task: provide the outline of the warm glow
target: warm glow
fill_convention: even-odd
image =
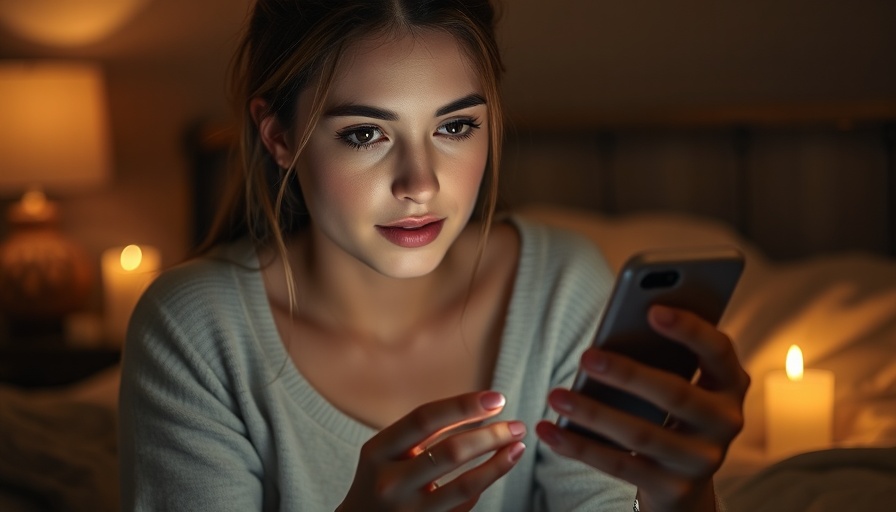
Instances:
[[[89,62],[6,60],[0,62],[0,153],[0,191],[17,193],[36,185],[52,195],[63,195],[98,186],[106,181],[111,172],[111,154],[103,72],[98,64]]]
[[[142,259],[142,251],[138,245],[129,245],[122,250],[120,260],[121,267],[126,271],[132,271],[136,269],[140,266]]]
[[[800,348],[796,345],[791,345],[787,353],[785,367],[787,376],[790,380],[795,381],[803,380],[803,356]]]
[[[119,30],[142,10],[150,0],[0,0],[0,21],[8,28],[31,41],[57,46],[66,47],[85,45],[100,41]]]
[[[835,390],[835,379],[832,371],[815,368],[803,368],[803,354],[798,346],[792,344],[787,352],[785,369],[772,371],[765,376],[765,383],[766,454],[770,460],[777,460],[794,454],[823,449],[829,447],[833,438],[833,418]]]
[[[43,213],[47,206],[47,199],[44,193],[40,190],[33,189],[26,191],[21,200],[22,208],[29,216],[36,217]]]
[[[158,249],[150,245],[130,245],[126,247],[117,246],[108,248],[102,253],[101,264],[103,287],[104,323],[105,335],[109,341],[118,345],[124,342],[130,318],[139,299],[158,273],[160,266],[160,255]]]

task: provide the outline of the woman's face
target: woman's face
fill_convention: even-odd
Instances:
[[[342,260],[346,254],[382,274],[394,277],[417,277],[435,270],[471,216],[486,163],[489,146],[487,110],[479,78],[453,37],[440,31],[428,31],[398,38],[374,37],[360,40],[348,49],[339,67],[319,121],[298,161],[298,175],[311,219],[311,231],[319,256]],[[314,91],[307,90],[300,95],[298,127],[305,126]]]

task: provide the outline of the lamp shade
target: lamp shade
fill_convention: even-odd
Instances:
[[[110,174],[111,161],[108,122],[102,73],[99,66],[91,63],[46,61],[0,61],[0,194],[11,196],[20,194],[27,188],[38,187],[55,194],[64,194],[94,187],[105,182]]]
[[[53,46],[66,47],[79,46],[98,42],[120,29],[147,4],[150,0],[0,0],[0,22],[10,30],[29,40]]]

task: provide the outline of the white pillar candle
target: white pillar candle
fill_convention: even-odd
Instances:
[[[107,340],[113,344],[120,345],[124,342],[130,317],[139,298],[157,274],[160,266],[160,253],[155,247],[130,245],[126,247],[114,247],[103,252],[101,264],[103,281],[105,329]]]
[[[834,393],[834,376],[831,371],[814,369],[803,369],[802,353],[797,345],[791,345],[786,358],[786,370],[770,372],[765,379],[766,452],[769,458],[775,460],[799,453],[830,447],[832,440]]]

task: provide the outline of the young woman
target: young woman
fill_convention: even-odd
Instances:
[[[167,272],[145,294],[132,319],[125,356],[121,397],[121,455],[124,510],[456,511],[630,510],[637,493],[642,510],[714,510],[712,477],[742,423],[741,410],[748,381],[725,335],[686,311],[656,308],[649,313],[653,327],[699,354],[702,377],[697,385],[614,355],[587,348],[613,279],[597,251],[582,239],[511,216],[494,216],[496,178],[503,131],[499,81],[502,68],[493,33],[494,13],[486,0],[258,0],[234,65],[236,96],[242,124],[242,181],[202,257]],[[671,429],[650,425],[567,390],[580,364],[595,378],[626,389],[670,410],[678,423]],[[628,448],[616,450],[554,427],[558,412]]]

